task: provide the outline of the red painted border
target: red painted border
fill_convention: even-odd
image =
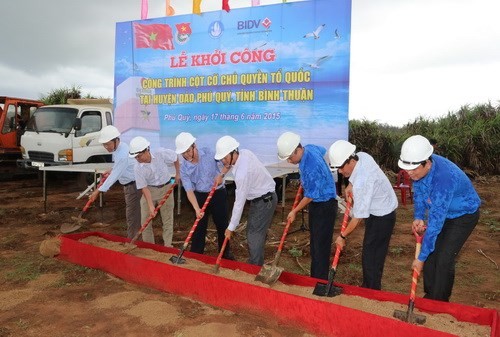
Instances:
[[[110,241],[121,242],[128,242],[128,239],[99,232],[61,235],[62,244],[59,258],[74,263],[108,272],[128,281],[187,297],[232,311],[243,311],[267,317],[271,317],[285,324],[298,326],[315,333],[345,337],[354,336],[384,336],[388,337],[413,336],[424,337],[429,336],[441,337],[453,335],[406,323],[395,319],[383,317],[331,303],[320,301],[220,277],[214,274],[207,274],[179,267],[168,262],[164,263],[150,260],[86,244],[77,240],[90,236],[98,236]],[[431,313],[447,313],[462,321],[491,326],[491,337],[500,337],[498,326],[499,314],[496,310],[480,308],[452,303],[448,303],[416,298],[416,308]],[[376,300],[407,304],[408,296],[381,291],[377,291],[341,284],[345,294],[354,295]],[[280,282],[313,288],[318,280],[310,277],[283,272],[280,278]],[[239,269],[252,274],[258,274],[260,267],[234,261],[222,260],[221,267],[232,269]],[[140,247],[177,255],[179,250],[151,244],[140,241],[135,243]],[[215,257],[185,252],[186,257],[193,258],[208,264],[215,264]]]

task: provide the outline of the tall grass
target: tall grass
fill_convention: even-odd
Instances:
[[[480,174],[489,174],[496,175],[500,174],[500,103],[495,106],[489,103],[472,106],[464,106],[456,112],[449,112],[446,116],[434,119],[426,119],[420,117],[400,128],[374,122],[354,120],[350,121],[349,140],[356,145],[358,149],[370,153],[380,165],[387,169],[398,171],[397,162],[402,144],[409,136],[417,134],[436,139],[439,148],[438,154],[445,156],[463,169]]]

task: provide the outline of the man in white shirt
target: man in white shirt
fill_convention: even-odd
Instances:
[[[375,161],[370,155],[364,152],[355,152],[356,146],[345,140],[340,140],[332,144],[329,150],[330,165],[349,179],[349,185],[346,189],[346,195],[352,191],[353,207],[351,212],[352,218],[346,228],[336,239],[336,245],[345,246],[347,236],[354,230],[361,220],[365,218],[365,233],[363,241],[362,261],[363,275],[362,287],[380,290],[384,264],[390,240],[396,219],[397,198],[391,183]]]
[[[132,139],[130,143],[129,155],[137,160],[134,170],[137,188],[142,190],[143,195],[141,199],[141,222],[144,223],[149,216],[156,216],[155,206],[165,195],[171,186],[171,179],[172,175],[169,169],[172,164],[175,168],[175,180],[178,184],[180,177],[179,162],[176,153],[172,150],[161,148],[153,152],[150,151],[150,142],[140,136]],[[171,195],[160,209],[163,227],[163,236],[164,245],[168,247],[172,246],[173,230],[173,219],[174,199]],[[143,241],[147,242],[154,243],[154,235],[151,221],[142,234]]]
[[[277,203],[277,196],[275,192],[275,183],[273,179],[266,168],[252,152],[246,149],[238,150],[239,144],[233,137],[228,136],[224,136],[217,141],[215,159],[223,162],[224,168],[222,174],[218,179],[219,184],[226,174],[231,168],[236,186],[235,201],[230,222],[226,230],[225,235],[230,239],[233,232],[239,224],[245,204],[246,200],[250,200],[250,207],[247,220],[247,238],[249,253],[249,258],[248,263],[261,266],[264,262],[264,251],[267,232],[271,224]]]
[[[100,192],[107,192],[117,180],[123,187],[124,192],[126,209],[127,237],[131,239],[134,237],[141,227],[141,221],[140,200],[143,193],[136,188],[134,170],[135,160],[129,157],[129,146],[119,139],[120,133],[116,127],[110,125],[105,127],[101,131],[100,136],[98,141],[102,144],[107,151],[112,153],[113,162],[114,162],[111,172],[103,184],[90,195],[89,199],[93,201],[97,198]]]

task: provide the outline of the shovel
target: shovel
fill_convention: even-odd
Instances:
[[[178,184],[174,183],[172,185],[165,194],[163,198],[159,201],[154,211],[154,215],[149,215],[139,230],[129,243],[124,244],[128,247],[122,252],[126,254],[128,253],[137,247],[135,244],[135,242],[143,232],[148,225],[155,216],[171,194],[177,185]]]
[[[339,295],[342,293],[342,289],[339,287],[333,286],[333,281],[335,276],[338,263],[340,255],[342,248],[338,245],[337,245],[335,254],[330,271],[329,272],[327,285],[318,281],[313,291],[313,295],[331,297]],[[346,207],[341,228],[340,233],[344,232],[348,222],[351,206],[351,197],[347,197]]]
[[[426,316],[414,313],[413,311],[415,303],[414,304],[418,277],[420,273],[414,268],[412,276],[412,281],[410,293],[409,302],[407,311],[397,310],[394,311],[393,316],[394,317],[401,320],[405,322],[419,324],[424,324],[426,320]],[[416,244],[415,259],[417,259],[420,252],[421,245],[423,238],[423,234],[419,235],[414,229],[413,233],[416,239]]]
[[[227,244],[228,240],[229,240],[228,237],[225,237],[224,241],[218,256],[216,262],[214,270],[214,272],[216,275],[219,271],[221,260]]]
[[[60,228],[60,231],[65,234],[73,232],[81,228],[88,220],[83,218],[83,216],[88,210],[94,201],[90,199],[86,202],[86,203],[79,215],[78,217],[72,217],[70,218],[76,222],[73,224],[62,224]],[[106,174],[102,174],[101,178],[97,187],[97,189],[101,186],[107,178],[109,176]],[[107,227],[105,226],[100,226],[103,227]]]
[[[185,259],[181,258],[190,241],[193,234],[197,227],[198,223],[199,222],[201,218],[196,218],[196,219],[183,245],[178,255],[177,256],[173,256],[169,259],[172,263],[177,264],[183,264],[185,263]],[[216,181],[210,191],[200,211],[203,214],[210,201],[216,189],[217,185]]]
[[[281,254],[285,239],[287,235],[291,222],[292,221],[288,220],[283,233],[278,249],[276,253],[275,258],[272,264],[265,264],[257,275],[254,281],[259,281],[270,285],[274,283],[278,280],[280,276],[283,271],[283,268],[277,266]],[[299,186],[295,198],[292,208],[292,210],[296,208],[299,202],[300,197],[302,193],[302,186]]]

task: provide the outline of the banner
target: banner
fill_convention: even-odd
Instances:
[[[190,132],[198,139],[197,144],[214,147],[218,138],[227,134],[237,139],[243,148],[251,149],[265,164],[278,163],[276,141],[283,131],[292,131],[301,135],[303,144],[314,143],[328,148],[335,140],[348,138],[349,71],[350,57],[351,0],[317,0],[235,9],[228,12],[222,11],[206,12],[201,15],[184,15],[117,23],[115,53],[115,123],[127,143],[135,135],[141,135],[149,139],[153,145],[174,149],[174,138],[181,132]]]

